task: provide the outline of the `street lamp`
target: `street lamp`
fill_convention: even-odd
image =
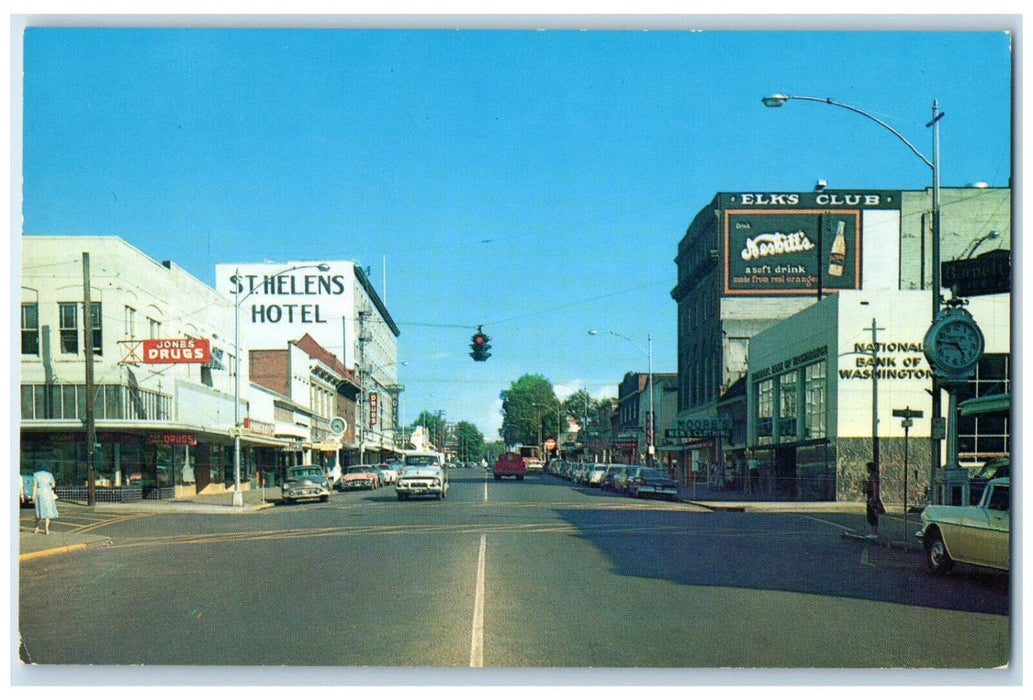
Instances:
[[[232,506],[243,507],[243,495],[241,489],[241,444],[240,433],[241,429],[240,404],[240,304],[258,289],[254,287],[241,297],[240,273],[238,266],[235,270],[232,280],[234,287],[235,322],[234,335],[234,356],[236,364],[235,370],[234,395],[234,482],[235,488],[232,499]],[[330,271],[330,266],[325,264],[309,264],[293,266],[267,276],[274,277],[301,269],[315,268],[322,272]]]
[[[602,332],[624,339],[630,343],[642,352],[648,356],[648,363],[649,409],[649,415],[646,428],[647,434],[647,465],[652,466],[655,453],[654,433],[655,425],[653,381],[652,342],[652,335],[648,333],[648,351],[631,338],[611,330],[607,331],[589,330],[587,334],[595,336]]]
[[[995,240],[1000,237],[997,230],[991,230],[986,234],[973,241],[961,255],[961,259],[971,259],[975,252],[982,244],[988,240]]]
[[[940,148],[939,121],[945,114],[939,110],[938,101],[934,99],[932,105],[932,120],[925,125],[933,128],[932,159],[926,157],[909,141],[893,127],[864,110],[831,99],[776,93],[761,99],[766,107],[780,107],[790,100],[800,100],[818,102],[846,109],[872,120],[890,132],[906,145],[910,151],[932,170],[932,237],[931,322],[935,322],[941,310],[940,275],[940,171],[939,154]],[[934,482],[940,459],[940,447],[939,440],[936,436],[936,426],[941,423],[942,408],[939,384],[934,376],[932,383],[932,428],[930,432],[931,450],[930,483]]]

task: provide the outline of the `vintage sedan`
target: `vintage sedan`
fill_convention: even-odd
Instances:
[[[320,467],[308,465],[289,468],[282,486],[281,495],[284,504],[292,504],[300,500],[317,499],[323,502],[327,502],[331,495],[329,479]]]
[[[678,493],[676,482],[666,473],[658,469],[646,467],[637,467],[628,475],[626,488],[628,495],[638,498],[650,496],[664,498],[670,500],[675,500]]]
[[[381,484],[393,484],[397,478],[400,466],[392,463],[382,463],[377,466],[381,479]]]
[[[989,481],[984,489],[979,504],[962,506],[935,505],[926,507],[922,513],[922,528],[915,535],[921,539],[927,554],[927,563],[932,573],[945,574],[951,570],[955,562],[959,562],[1002,570],[1010,570],[1010,478],[1002,478]]]
[[[380,487],[380,474],[374,466],[370,465],[355,465],[348,468],[339,483],[342,490],[368,489],[372,490]]]
[[[441,466],[428,464],[407,466],[401,470],[395,483],[395,489],[398,500],[402,501],[415,496],[432,496],[441,500],[445,499],[449,486],[447,472]]]

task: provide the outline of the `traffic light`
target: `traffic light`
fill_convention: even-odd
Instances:
[[[476,361],[484,361],[492,355],[488,351],[491,347],[489,342],[491,338],[481,331],[481,326],[478,326],[478,331],[472,337],[470,346],[472,350],[470,356]]]

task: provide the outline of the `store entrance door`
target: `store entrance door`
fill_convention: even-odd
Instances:
[[[775,475],[775,494],[780,497],[787,498],[798,498],[796,447],[781,447],[776,449],[774,469]]]

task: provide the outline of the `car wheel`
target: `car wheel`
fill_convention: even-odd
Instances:
[[[328,502],[330,498],[329,494],[326,494],[322,496],[321,495],[320,500],[321,502],[326,503]]]
[[[525,478],[524,477],[523,475],[517,475],[517,480],[521,481]]]
[[[404,501],[406,497],[405,494],[401,493],[398,493],[397,495],[397,499],[400,501]]]
[[[927,554],[927,562],[931,572],[937,574],[947,574],[953,566],[954,562],[949,555],[941,534],[936,530],[927,536],[925,545]]]

